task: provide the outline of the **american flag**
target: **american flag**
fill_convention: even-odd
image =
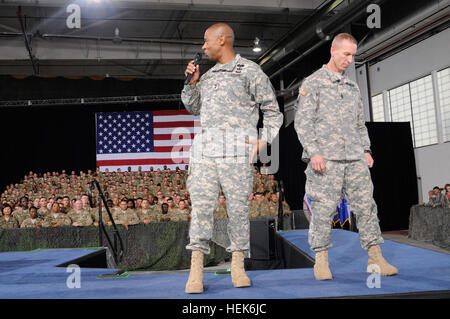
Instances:
[[[133,171],[137,171],[140,165],[143,171],[148,171],[150,167],[163,169],[164,165],[173,170],[177,167],[184,169],[189,162],[189,152],[194,136],[200,129],[199,117],[192,115],[184,110],[169,110],[163,111],[121,112],[96,113],[96,143],[97,165],[101,171],[115,171],[119,168],[125,172],[130,166]]]

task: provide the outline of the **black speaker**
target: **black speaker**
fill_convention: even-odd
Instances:
[[[250,220],[250,259],[263,260],[269,260],[275,258],[275,219],[263,219],[259,220]]]
[[[309,222],[307,219],[303,210],[293,210],[292,213],[292,229],[309,229]]]

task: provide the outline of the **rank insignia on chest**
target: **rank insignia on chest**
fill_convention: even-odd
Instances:
[[[309,91],[305,88],[304,87],[300,87],[299,92],[300,95],[305,96],[308,92]]]
[[[242,69],[245,65],[243,64],[237,64],[236,73],[241,73]]]

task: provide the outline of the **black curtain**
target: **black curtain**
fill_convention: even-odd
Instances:
[[[51,78],[42,78],[33,76],[23,79],[16,79],[8,75],[0,76],[0,100],[23,100],[46,99],[74,98],[91,97],[130,96],[172,94],[180,94],[183,87],[183,81],[177,80],[160,79],[156,80],[150,79],[134,79],[130,81],[123,81],[112,78],[105,78],[101,80],[94,80],[87,77],[77,80],[68,79],[63,77]]]
[[[3,148],[0,154],[0,162],[4,171],[0,175],[0,181],[1,193],[5,189],[6,185],[18,183],[30,171],[41,173],[66,170],[67,173],[74,170],[79,174],[80,169],[85,172],[89,169],[96,170],[96,147],[95,112],[104,112],[133,111],[175,109],[185,109],[179,102],[160,102],[151,104],[93,105],[82,106],[76,105],[52,106],[53,107],[10,108],[0,110],[2,135],[0,139]]]
[[[287,202],[292,210],[303,209],[303,199],[305,191],[305,185],[306,177],[304,171],[307,165],[301,160],[301,156],[303,149],[298,139],[297,134],[294,128],[294,122],[286,127],[282,126],[279,133],[280,147],[280,165],[279,170],[276,175],[276,178],[283,181],[284,187],[284,194]]]
[[[411,206],[418,203],[418,191],[415,158],[410,125],[409,122],[394,123],[374,122],[366,123],[371,141],[374,161],[374,166],[371,170],[371,174],[374,187],[374,197],[378,207],[378,214],[380,221],[380,226],[383,231],[394,230],[403,230],[408,229],[409,221],[409,215]]]
[[[90,169],[94,171],[96,166],[95,123],[95,112],[102,112],[177,109],[185,109],[181,102],[154,102],[138,104],[132,103],[93,105],[64,105],[48,107],[1,107],[0,114],[2,134],[0,138],[3,148],[0,154],[0,162],[4,171],[0,175],[0,188],[2,192],[8,184],[19,183],[21,178],[30,171],[40,173],[65,170],[70,172]],[[97,80],[87,77],[78,80],[68,79],[63,77],[51,78],[43,78],[31,76],[24,79],[17,79],[8,75],[2,75],[0,79],[0,101],[17,100],[52,99],[91,97],[130,96],[145,95],[180,94],[183,86],[183,80],[157,80],[135,79],[131,81],[123,81],[112,78]]]

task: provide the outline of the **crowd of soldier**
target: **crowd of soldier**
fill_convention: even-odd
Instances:
[[[87,194],[89,190],[89,183],[94,177],[98,181],[103,190],[112,220],[104,207],[102,214],[102,223],[111,226],[113,222],[123,226],[128,229],[128,226],[143,223],[190,220],[191,205],[189,193],[185,189],[187,171],[175,170],[126,172],[89,172],[81,172],[77,176],[73,170],[69,176],[64,171],[60,174],[56,172],[46,173],[41,177],[32,172],[25,176],[21,184],[9,185],[2,195],[2,210],[0,216],[0,228],[52,227],[65,226],[99,226],[99,214],[97,192],[93,188],[92,205]],[[278,216],[278,184],[273,175],[262,174],[255,168],[253,192],[248,202],[250,218],[262,216]],[[214,218],[227,218],[226,198],[222,193],[219,198]],[[283,214],[289,214],[290,210],[288,204],[283,200]],[[71,185],[79,185],[77,192],[69,192]],[[174,181],[177,186],[173,189]]]
[[[84,226],[99,226],[99,211],[97,207],[90,207],[89,200],[87,195],[83,195],[80,199],[73,201],[72,205],[66,205],[63,201],[67,202],[67,197],[48,203],[46,198],[42,197],[39,202],[39,208],[31,204],[26,197],[22,197],[17,208],[15,209],[6,203],[2,205],[2,215],[0,218],[0,228],[13,228],[73,226],[79,227]],[[188,221],[190,218],[190,210],[186,205],[182,198],[175,207],[173,200],[170,197],[160,204],[151,202],[147,199],[140,199],[136,200],[123,198],[117,202],[115,199],[107,201],[109,212],[103,207],[102,214],[102,223],[111,227],[113,223],[121,225],[128,229],[128,225],[133,225],[141,223],[147,224],[151,222],[164,221],[178,221],[183,220]]]
[[[172,195],[173,193],[187,194],[186,185],[187,171],[178,169],[174,172],[167,169],[154,171],[152,170],[144,172],[141,169],[136,172],[131,172],[131,167],[129,171],[121,172],[119,168],[116,172],[101,172],[98,168],[96,172],[89,170],[85,174],[82,170],[78,176],[74,171],[67,175],[65,171],[59,172],[45,173],[41,176],[30,171],[23,179],[21,183],[12,184],[7,186],[5,191],[1,195],[2,202],[14,200],[26,196],[29,198],[37,198],[46,197],[47,199],[67,196],[70,198],[76,198],[84,194],[88,193],[91,181],[95,178],[101,186],[105,195],[124,197],[137,199],[139,197],[143,198],[151,194],[155,194],[159,191]],[[97,194],[94,188],[94,194]]]
[[[436,185],[433,189],[428,192],[428,201],[427,203],[423,202],[421,204],[422,206],[435,208],[436,207],[449,208],[450,210],[450,184],[446,184],[443,189]]]

